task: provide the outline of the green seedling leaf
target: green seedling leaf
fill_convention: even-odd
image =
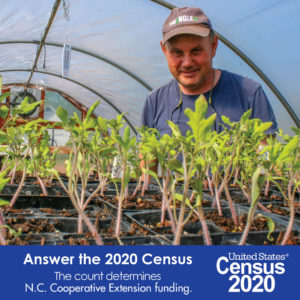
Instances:
[[[171,121],[167,120],[167,123],[168,125],[171,129],[174,136],[178,138],[179,137],[181,137],[181,133],[177,125],[175,124]]]
[[[259,178],[261,175],[262,168],[260,167],[258,167],[254,173],[252,177],[251,195],[252,199],[252,203],[256,203],[259,197],[260,193],[260,187],[258,183]],[[252,204],[251,205],[252,207]]]
[[[204,138],[208,132],[210,132],[212,127],[214,123],[216,118],[216,114],[213,114],[207,119],[203,121],[199,130],[197,134],[198,138],[198,142],[202,140],[204,140]],[[195,139],[196,141],[196,138]]]
[[[143,173],[147,174],[154,178],[158,181],[159,179],[157,174],[153,171],[148,169],[142,168]]]
[[[192,183],[192,185],[193,189],[197,191],[198,192],[198,196],[201,195],[202,195],[203,187],[203,181],[201,180],[196,180],[196,181]]]
[[[233,125],[233,124],[228,117],[224,116],[221,116],[221,118],[224,124],[231,126]]]
[[[197,194],[195,207],[199,207],[202,206],[202,200],[199,194],[198,196]]]
[[[6,98],[10,96],[10,92],[5,92],[7,93],[3,93],[0,97],[0,102],[1,102],[6,99]]]
[[[127,143],[130,137],[130,128],[128,127],[126,127],[124,133],[124,142]]]
[[[183,201],[183,195],[178,193],[175,193],[175,198],[181,202]]]
[[[63,108],[64,107],[59,106],[57,109],[56,113],[57,115],[63,123],[65,126],[68,122],[68,111]]]
[[[24,127],[24,131],[27,132],[25,131],[30,131],[34,129],[36,125],[38,125],[43,122],[44,122],[44,120],[40,118],[36,119],[38,120],[34,120],[26,123]],[[43,128],[41,128],[41,132],[46,129],[45,127]]]
[[[86,128],[84,129],[94,129],[96,127],[97,123],[97,119],[91,118],[93,119],[91,119],[85,124]]]
[[[236,178],[236,182],[241,189],[243,189],[243,185],[242,182],[237,179]]]
[[[178,193],[175,193],[175,199],[176,199],[181,202],[183,201],[183,195]],[[185,204],[191,207],[191,205],[188,197],[187,199],[186,197]]]
[[[207,132],[211,131],[212,126],[215,121],[216,115],[216,114],[213,115],[206,119],[205,118],[208,106],[207,102],[204,96],[200,95],[197,99],[195,103],[195,111],[190,110],[192,109],[187,108],[184,113],[189,119],[188,124],[191,128],[194,136],[195,142],[198,143],[202,140],[203,140]]]
[[[249,110],[245,112],[242,116],[240,120],[240,123],[243,124],[246,122],[247,122],[247,121],[250,117],[252,111],[250,108]]]
[[[10,202],[2,199],[0,199],[0,206],[6,206],[10,204]]]
[[[253,215],[254,208],[259,198],[260,192],[260,185],[259,183],[261,175],[262,177],[261,171],[263,170],[262,167],[258,167],[255,171],[252,177],[251,192],[251,198],[252,198],[250,207],[248,215],[248,218]]]
[[[108,129],[107,123],[107,119],[105,119],[99,116],[97,120],[98,122],[98,124],[102,130],[106,132]]]
[[[33,103],[30,103],[30,99],[33,99],[28,96],[27,95],[21,103],[19,107],[15,109],[13,114],[26,114],[32,112],[36,107],[42,103],[42,101],[37,101]]]
[[[255,132],[259,132],[263,133],[271,127],[273,123],[271,122],[267,122],[263,123],[256,128],[255,127]]]
[[[70,177],[71,176],[72,162],[71,155],[70,155],[68,160],[66,162],[66,173],[67,177]]]
[[[297,128],[292,126],[290,127],[296,135],[300,136],[300,128]]]
[[[168,168],[173,171],[175,171],[182,168],[182,163],[177,159],[170,159],[168,162]]]
[[[4,105],[0,107],[0,117],[4,119],[8,116],[9,110],[8,106]]]
[[[11,178],[4,178],[6,179],[2,178],[0,180],[0,193],[2,190],[10,179]]]
[[[0,132],[0,144],[3,144],[7,142],[8,141],[8,137],[6,133],[1,131]]]
[[[81,127],[83,125],[83,121],[82,123],[81,118],[80,119],[77,113],[78,112],[74,112],[73,117],[72,117],[75,121],[75,123],[80,125]]]
[[[206,114],[208,106],[206,99],[204,96],[205,95],[201,95],[196,99],[195,104],[195,111],[191,110],[192,109],[187,108],[184,113],[188,117],[190,121],[189,124],[193,131],[195,134],[195,132],[199,126],[199,122],[200,122],[205,119]]]
[[[121,137],[116,135],[115,138],[119,145],[123,148],[125,148],[125,144],[122,139]]]
[[[275,224],[273,220],[271,218],[264,215],[258,214],[257,217],[262,217],[267,219],[267,224],[269,232],[268,233],[267,237],[269,241],[273,241],[275,239],[270,235],[274,232],[275,228]]]
[[[129,166],[126,170],[126,173],[124,179],[124,185],[127,186],[129,182],[130,178],[130,169]]]
[[[96,108],[97,108],[101,101],[99,100],[94,103],[93,104],[89,109],[86,115],[85,121],[86,120],[88,121],[94,112]]]
[[[18,228],[18,229],[17,233],[14,229],[7,225],[1,225],[0,228],[4,227],[8,229],[9,230],[9,234],[12,236],[17,237],[21,236],[22,232],[22,228]]]
[[[300,140],[298,136],[294,136],[288,143],[284,148],[279,156],[277,160],[279,162],[284,161],[291,157],[291,153],[295,151],[299,146],[299,140]]]

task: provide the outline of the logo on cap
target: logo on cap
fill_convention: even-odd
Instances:
[[[200,20],[198,18],[198,17],[193,16],[189,16],[183,15],[178,17],[174,20],[169,23],[169,26],[171,26],[175,24],[178,24],[182,22],[191,22]]]

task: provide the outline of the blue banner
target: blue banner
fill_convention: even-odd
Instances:
[[[157,298],[172,299],[213,299],[239,299],[243,298],[260,299],[284,299],[290,296],[294,298],[297,293],[297,286],[299,282],[299,246],[150,246],[19,246],[2,246],[0,252],[1,274],[0,278],[1,292],[1,299],[50,299],[57,297],[61,299],[77,297],[112,299],[153,299]]]

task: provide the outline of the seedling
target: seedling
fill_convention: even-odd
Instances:
[[[276,173],[270,171],[269,173],[270,180],[277,186],[285,200],[288,204],[290,209],[290,214],[289,223],[286,231],[282,241],[282,245],[287,244],[292,232],[295,216],[295,203],[294,205],[295,194],[300,185],[299,177],[300,163],[300,153],[299,149],[300,139],[300,133],[299,129],[292,128],[296,135],[292,137],[287,135],[283,135],[281,130],[278,136],[281,136],[286,143],[282,144],[275,140],[269,141],[270,145],[263,151],[268,153],[268,159],[264,163],[270,170],[274,171],[275,169]],[[283,187],[278,183],[278,180],[282,181]]]
[[[94,103],[88,111],[86,117],[82,122],[75,112],[74,116],[69,118],[67,111],[61,107],[58,107],[57,112],[58,117],[61,119],[63,128],[70,133],[70,142],[72,149],[72,151],[67,162],[66,169],[66,174],[68,177],[68,185],[66,187],[57,171],[53,169],[52,171],[57,178],[64,189],[69,196],[73,205],[79,214],[78,227],[78,231],[82,233],[82,220],[85,222],[92,234],[97,244],[102,246],[103,242],[96,229],[84,212],[85,196],[85,192],[88,178],[90,163],[89,156],[90,158],[90,151],[89,134],[91,129],[95,128],[97,121],[96,119],[92,118],[92,114],[101,101],[99,101]],[[82,186],[81,195],[78,194],[78,182],[80,176]]]
[[[2,206],[6,206],[9,205],[9,202],[4,200],[0,199],[0,244],[2,245],[6,245],[6,241],[4,236],[5,234],[5,226],[6,226],[4,218],[2,212]],[[0,193],[9,180],[9,178],[5,178],[7,174],[7,171],[4,171],[0,172]]]
[[[115,142],[118,150],[118,154],[120,158],[122,171],[121,182],[120,194],[118,198],[118,208],[116,224],[115,229],[115,233],[116,237],[119,237],[122,214],[122,205],[125,198],[125,190],[129,182],[130,178],[130,168],[128,165],[128,157],[131,155],[132,149],[136,142],[136,138],[130,136],[130,128],[126,126],[123,137],[118,133],[120,132],[113,127],[112,134],[112,138]]]
[[[194,184],[194,188],[197,193],[197,200],[196,205],[192,206],[188,197],[188,189],[193,178],[198,171],[198,178],[202,180],[207,169],[195,168],[196,159],[210,139],[211,129],[216,117],[215,114],[205,119],[208,105],[204,96],[202,95],[195,101],[195,113],[190,109],[186,109],[185,113],[189,119],[188,123],[192,131],[188,132],[186,136],[183,137],[178,127],[172,122],[168,120],[168,124],[172,130],[173,135],[172,137],[180,144],[179,149],[182,155],[183,163],[182,170],[179,169],[183,178],[183,190],[181,194],[176,193],[173,182],[172,194],[175,202],[175,198],[181,202],[178,220],[175,215],[175,220],[177,220],[175,236],[174,239],[173,244],[178,245],[180,242],[181,234],[184,226],[191,216],[194,209],[185,217],[185,212],[186,204],[192,208],[197,207],[201,210],[202,208],[201,204],[202,198],[203,187],[202,183],[198,184]],[[204,215],[203,210],[199,215],[201,223],[206,221],[203,218]],[[207,231],[204,236],[208,238],[207,226],[204,226],[202,230]],[[208,239],[206,242],[211,243]]]

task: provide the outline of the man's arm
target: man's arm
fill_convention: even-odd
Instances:
[[[253,101],[251,104],[252,112],[251,118],[255,118],[260,119],[264,122],[271,122],[273,123],[266,133],[275,136],[275,134],[278,130],[278,128],[276,118],[271,105],[266,95],[261,86],[256,90]]]

